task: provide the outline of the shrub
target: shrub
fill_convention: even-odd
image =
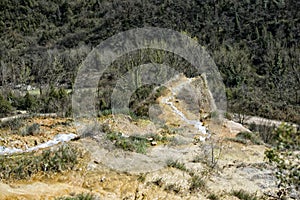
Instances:
[[[243,190],[234,190],[233,192],[232,190],[232,195],[237,197],[242,200],[258,200],[258,198],[255,194],[251,194]]]
[[[12,109],[12,107],[9,101],[7,101],[0,93],[0,117],[4,117],[8,114],[11,113]]]
[[[266,122],[262,124],[256,124],[254,123],[250,124],[250,125],[249,129],[254,132],[258,132],[260,137],[264,143],[270,144],[274,144],[274,143],[276,140],[275,133],[274,135],[275,126],[269,123],[270,122]]]
[[[278,187],[279,191],[286,191],[287,195],[290,191],[288,189],[293,188],[299,191],[300,187],[300,162],[299,158],[300,158],[299,152],[300,146],[300,131],[291,126],[286,124],[283,124],[276,129],[275,133],[277,140],[276,146],[270,149],[265,151],[265,156],[269,163],[274,164],[276,168],[276,176],[279,181]],[[279,199],[283,194],[282,192],[278,192]]]
[[[48,92],[45,94],[41,96],[42,110],[42,112],[49,113],[57,113],[62,116],[69,116],[72,114],[71,105],[70,100],[71,102],[70,94],[67,93],[66,89],[62,88],[60,88],[58,89],[52,86],[51,86]]]
[[[32,111],[36,111],[38,107],[38,102],[36,98],[36,97],[33,96],[28,93],[30,92],[27,92],[25,96],[20,100],[18,109]]]
[[[33,125],[29,125],[25,127],[25,129],[21,131],[21,135],[23,136],[32,135],[37,135],[40,131],[40,125],[36,123],[31,124]]]
[[[262,144],[262,142],[257,134],[252,132],[241,132],[239,133],[235,136],[239,139],[242,139],[249,140],[254,144]]]
[[[14,131],[18,131],[23,125],[24,127],[24,123],[22,118],[17,118],[4,122],[2,122],[0,126],[2,128],[10,128],[10,130],[14,132]]]

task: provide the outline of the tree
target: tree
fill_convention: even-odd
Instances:
[[[12,107],[10,103],[0,94],[0,116],[3,117],[10,113],[12,111]]]

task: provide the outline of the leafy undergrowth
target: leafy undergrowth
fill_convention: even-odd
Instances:
[[[68,170],[73,170],[79,162],[83,155],[81,150],[77,149],[79,148],[74,145],[68,144],[64,144],[53,150],[49,149],[41,152],[28,153],[13,155],[0,156],[0,180],[14,180],[27,179],[38,173],[47,173],[62,172]]]

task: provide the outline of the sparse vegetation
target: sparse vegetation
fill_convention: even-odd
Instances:
[[[93,194],[89,193],[80,193],[82,194],[78,194],[74,196],[66,197],[60,197],[54,199],[56,200],[96,200],[96,198]]]
[[[171,191],[177,193],[179,193],[181,191],[181,187],[179,185],[175,184],[167,184],[164,189],[166,191]]]
[[[240,138],[224,138],[228,141],[230,141],[239,143],[244,144],[248,144],[248,141],[244,139]]]
[[[172,167],[183,171],[187,171],[187,169],[184,163],[181,162],[177,160],[168,160],[167,162],[167,166],[170,167]]]
[[[195,173],[190,180],[190,191],[194,191],[201,190],[205,189],[206,185],[205,184],[205,180],[201,177],[199,175],[195,175]]]
[[[154,144],[155,142],[155,145],[160,143],[165,144],[170,143],[168,142],[172,141],[172,137],[167,136],[165,132],[158,134],[135,135],[133,135],[127,136],[119,132],[115,132],[110,129],[107,125],[103,125],[102,127],[102,131],[106,133],[106,138],[111,141],[112,141],[115,146],[126,151],[130,151],[139,153],[146,154],[147,150],[147,148]]]
[[[244,140],[248,140],[250,141],[254,144],[262,144],[262,142],[258,135],[256,133],[250,132],[241,132],[237,134],[236,137],[238,139]]]
[[[159,187],[162,187],[164,183],[163,182],[162,178],[157,178],[156,180],[152,181],[153,184]]]
[[[198,163],[202,162],[204,158],[202,156],[198,155],[196,155],[193,159],[193,160],[194,163]]]
[[[200,142],[200,148],[202,148],[204,154],[196,155],[193,160],[194,163],[200,162],[208,166],[209,168],[209,170],[213,170],[218,166],[218,162],[221,156],[222,152],[222,143],[218,141],[211,139],[206,142],[210,144],[203,143],[202,145]]]
[[[256,194],[251,194],[243,190],[234,190],[233,192],[232,190],[232,195],[235,196],[241,200],[259,200],[259,199]]]
[[[139,181],[143,183],[143,181],[144,183],[146,179],[146,175],[147,174],[143,173],[139,175],[137,179]]]
[[[131,151],[145,154],[146,152],[147,147],[149,146],[149,142],[147,139],[147,138],[139,136],[132,136],[124,137],[122,134],[122,133],[111,132],[106,134],[107,139],[108,139],[113,142],[115,146],[122,149],[126,151]]]
[[[209,194],[207,198],[210,200],[219,200],[219,197],[215,194]]]
[[[0,156],[0,180],[23,179],[27,179],[35,174],[40,173],[46,173],[61,172],[66,170],[70,170],[74,169],[80,158],[80,151],[74,146],[66,144],[63,144],[55,150],[45,150],[41,152],[18,154],[14,155]]]

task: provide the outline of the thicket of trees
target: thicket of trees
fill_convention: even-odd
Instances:
[[[230,111],[243,113],[296,122],[300,123],[300,46],[299,42],[300,34],[300,2],[296,0],[200,0],[166,0],[162,1],[152,0],[114,0],[110,1],[102,0],[66,0],[62,1],[18,0],[1,0],[0,5],[0,84],[2,92],[3,100],[1,109],[10,110],[6,105],[9,100],[9,92],[13,86],[21,83],[34,85],[41,90],[41,99],[45,99],[50,94],[51,86],[58,87],[71,88],[79,65],[92,48],[109,37],[119,32],[138,27],[153,26],[188,32],[193,37],[197,37],[200,44],[206,48],[213,58],[222,74],[227,90]],[[105,95],[100,98],[104,108],[109,106],[109,102]],[[41,109],[39,104],[39,111],[47,111],[47,109]]]

